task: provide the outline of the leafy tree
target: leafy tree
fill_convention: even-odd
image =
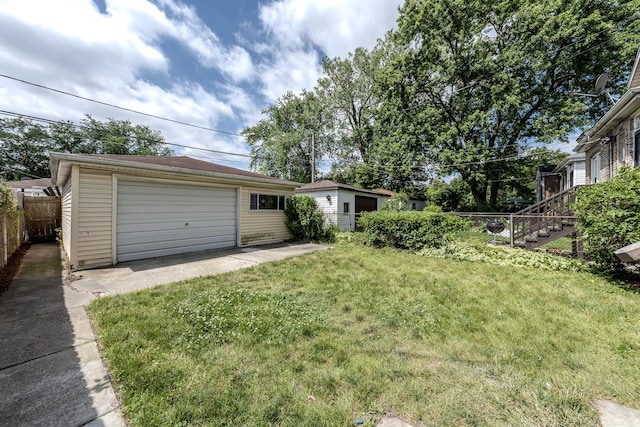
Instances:
[[[381,75],[380,95],[383,100],[377,123],[386,144],[379,145],[395,153],[415,153],[436,165],[441,176],[456,174],[469,186],[477,209],[495,208],[505,172],[513,161],[526,152],[532,141],[547,142],[566,139],[568,134],[601,114],[606,101],[603,97],[589,101],[573,95],[575,91],[589,92],[598,74],[609,71],[614,88],[619,88],[625,79],[620,72],[633,59],[632,52],[639,42],[638,0],[619,2],[604,0],[579,1],[561,0],[534,2],[519,0],[407,0],[401,8],[398,29],[389,36],[400,52]]]
[[[349,54],[346,59],[337,58],[325,58],[322,63],[324,76],[318,80],[318,95],[329,109],[333,119],[333,125],[339,140],[339,146],[342,151],[340,158],[347,161],[354,159],[367,163],[370,158],[374,143],[373,138],[373,128],[376,112],[379,102],[376,97],[374,89],[376,72],[380,69],[384,51],[377,49],[370,52],[363,48],[357,48],[353,54]]]
[[[80,152],[110,154],[141,155],[171,155],[171,150],[164,143],[164,138],[160,132],[143,125],[134,125],[128,120],[120,120],[110,119],[106,122],[99,121],[88,115],[81,121],[80,134],[81,142]]]
[[[0,160],[1,172],[6,180],[17,180],[23,177],[37,178],[50,176],[48,152],[56,146],[48,136],[46,127],[23,118],[14,119],[0,119]]]
[[[267,117],[259,122],[254,126],[244,129],[242,133],[246,137],[253,156],[250,166],[256,171],[272,176],[303,183],[311,182],[312,168],[312,158],[315,157],[315,164],[327,153],[333,139],[328,127],[327,118],[319,99],[313,92],[303,91],[299,96],[289,91],[273,104],[262,111]]]
[[[172,151],[166,146],[164,138],[159,131],[152,130],[146,126],[133,124],[127,120],[110,119],[106,122],[99,121],[88,115],[78,125],[65,121],[52,123],[45,126],[24,118],[0,119],[0,163],[3,175],[8,180],[18,180],[23,177],[50,177],[49,162],[49,151],[76,153],[124,154],[137,155],[171,155]]]
[[[448,183],[441,181],[437,181],[428,186],[425,191],[426,198],[428,203],[434,205],[441,207],[443,211],[450,212],[465,212],[472,211],[474,207],[473,198],[469,186],[459,177],[455,177]]]

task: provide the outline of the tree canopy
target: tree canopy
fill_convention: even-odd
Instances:
[[[313,92],[305,92],[301,95],[288,94],[266,110],[267,118],[245,132],[256,156],[252,166],[262,172],[308,182],[310,166],[307,156],[309,136],[301,131],[301,123],[310,124],[309,110],[292,108],[292,104],[311,97],[321,104],[322,135],[327,137],[327,145],[320,144],[319,158],[331,163],[330,177],[368,188],[378,187],[411,192],[425,187],[433,177],[458,177],[470,191],[477,210],[492,210],[499,206],[500,198],[516,188],[517,175],[543,162],[536,148],[550,142],[567,141],[569,135],[593,123],[611,106],[605,97],[589,98],[578,96],[577,92],[591,93],[598,74],[607,72],[611,77],[609,87],[615,93],[621,93],[640,40],[640,0],[550,0],[542,2],[519,0],[406,0],[400,11],[397,30],[391,31],[371,52],[360,48],[346,58],[326,58],[323,62],[324,75]],[[534,181],[530,182],[519,190],[525,191]]]
[[[568,135],[603,112],[607,100],[603,97],[591,102],[573,94],[577,91],[590,92],[599,73],[608,72],[612,77],[613,88],[619,87],[625,80],[623,72],[632,60],[632,53],[638,42],[638,2],[621,2],[606,0],[551,0],[543,2],[508,0],[488,2],[479,0],[407,0],[402,7],[397,30],[389,35],[401,52],[386,71],[387,83],[380,119],[384,128],[393,130],[393,139],[406,141],[410,149],[422,150],[441,176],[457,173],[470,188],[476,207],[481,210],[495,207],[502,178],[512,163],[528,154],[532,142],[549,142],[567,139]]]
[[[171,155],[172,151],[166,146],[164,138],[160,132],[143,125],[134,125],[130,121],[110,119],[105,123],[88,115],[77,125],[67,121],[42,125],[26,118],[0,119],[0,174],[6,180],[18,180],[24,177],[50,177],[49,162],[49,152],[148,155]]]

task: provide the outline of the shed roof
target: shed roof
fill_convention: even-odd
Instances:
[[[384,196],[384,195],[374,190],[370,190],[339,183],[329,180],[323,180],[312,183],[306,184],[300,187],[295,190],[296,193],[302,193],[318,191],[339,190],[339,189],[344,190],[372,194],[379,196]]]
[[[6,183],[9,187],[17,189],[23,189],[37,187],[50,187],[52,184],[51,178],[41,178],[37,179],[33,179],[16,181],[7,181]]]

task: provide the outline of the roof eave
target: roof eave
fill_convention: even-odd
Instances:
[[[640,88],[635,88],[627,91],[601,119],[589,130],[585,134],[586,142],[579,142],[574,149],[575,152],[586,152],[598,142],[597,138],[602,132],[607,132],[618,124],[612,124],[617,119],[625,117],[631,113],[630,109],[640,107]]]
[[[147,171],[158,172],[171,173],[188,176],[188,175],[195,176],[233,180],[252,183],[257,183],[288,187],[298,187],[304,185],[296,182],[275,179],[251,177],[242,175],[224,173],[169,166],[149,164],[123,160],[109,159],[98,157],[88,157],[76,154],[51,152],[50,155],[50,162],[52,177],[52,183],[57,186],[59,177],[65,183],[68,175],[60,177],[58,174],[61,162],[67,162],[71,164],[77,164],[92,165],[140,169]]]

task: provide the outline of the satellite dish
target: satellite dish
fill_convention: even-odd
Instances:
[[[598,76],[598,77],[595,84],[595,92],[596,96],[601,95],[605,90],[606,85],[608,80],[608,73],[603,73]]]
[[[615,104],[617,100],[613,98],[606,87],[607,82],[609,77],[608,73],[601,73],[597,78],[595,85],[595,94],[591,94],[576,92],[572,93],[575,95],[590,97],[594,98],[599,96],[606,93],[608,99],[614,104]]]

